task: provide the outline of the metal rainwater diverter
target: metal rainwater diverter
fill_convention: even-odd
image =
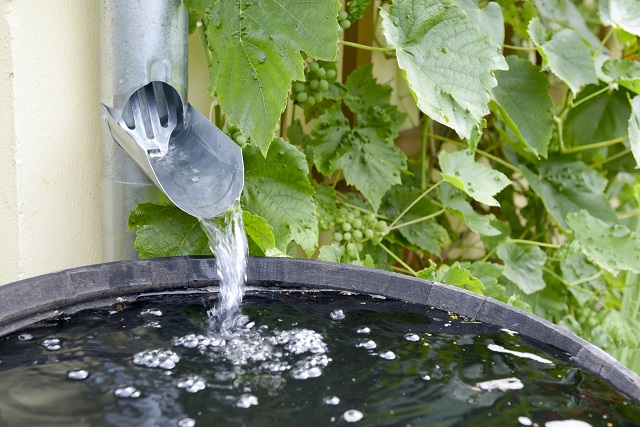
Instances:
[[[199,218],[215,217],[227,210],[240,195],[243,187],[243,165],[241,148],[187,102],[187,69],[188,13],[180,0],[100,0],[101,99],[105,121],[102,132],[103,160],[103,257],[107,260],[132,258],[136,253],[127,253],[127,247],[133,248],[133,235],[127,236],[126,225],[129,212],[137,203],[159,199],[149,180],[183,211]]]

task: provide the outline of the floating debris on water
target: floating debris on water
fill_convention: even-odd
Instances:
[[[125,386],[124,387],[116,388],[118,389],[114,390],[114,396],[121,398],[137,398],[141,396],[141,391],[136,388],[132,386]]]
[[[525,385],[517,378],[512,377],[512,378],[499,379],[495,380],[480,382],[475,385],[483,390],[490,391],[497,389],[501,391],[522,389]]]
[[[343,417],[346,422],[356,422],[360,421],[363,417],[363,413],[359,411],[354,409],[351,409],[344,412]]]
[[[518,332],[505,328],[500,329],[500,331],[506,332],[508,334],[512,336],[517,335],[518,333]]]
[[[33,339],[33,335],[26,333],[18,335],[18,340],[23,341],[27,341]]]
[[[592,427],[592,425],[586,422],[578,420],[574,420],[573,419],[569,420],[565,420],[551,421],[545,423],[545,427]]]
[[[494,344],[489,344],[488,347],[491,350],[497,352],[511,354],[520,357],[526,358],[546,364],[554,364],[551,360],[546,359],[532,353],[515,351],[513,350],[505,349],[504,347]]]
[[[342,309],[337,309],[335,310],[334,310],[330,313],[330,317],[334,320],[342,320],[346,317]]]

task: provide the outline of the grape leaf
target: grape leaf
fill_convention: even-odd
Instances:
[[[344,254],[344,248],[335,243],[330,244],[332,245],[321,246],[319,250],[318,259],[322,261],[336,262],[340,262],[341,258]]]
[[[500,230],[492,226],[492,222],[496,221],[496,217],[492,214],[483,215],[476,212],[473,208],[470,203],[466,201],[462,192],[448,183],[444,183],[438,187],[438,195],[440,200],[450,213],[454,215],[464,222],[470,230],[481,235],[488,236],[495,236],[501,234]]]
[[[404,76],[420,109],[427,115],[436,121],[455,130],[460,137],[471,141],[481,133],[483,117],[489,113],[490,89],[498,84],[491,71],[508,67],[494,40],[480,32],[478,28],[452,0],[395,0],[389,12],[381,10],[383,32],[389,46],[395,48],[399,67],[404,71]]]
[[[184,212],[173,205],[149,203],[143,203],[136,206],[131,212],[128,222],[129,229],[136,230],[136,239],[133,247],[139,252],[139,258],[147,258],[192,255],[212,255],[208,238],[200,226],[198,219]]]
[[[538,15],[538,11],[535,5],[532,1],[519,2],[515,2],[512,0],[495,0],[502,8],[503,15],[505,20],[522,39],[528,39],[527,26],[532,18]]]
[[[365,115],[363,121],[360,114],[353,130],[340,108],[340,104],[336,106],[320,117],[313,128],[311,147],[314,154],[314,161],[319,171],[328,177],[337,170],[341,170],[347,183],[354,186],[360,191],[375,210],[379,208],[382,197],[392,187],[401,182],[400,173],[406,170],[406,155],[393,143],[393,136],[397,134],[395,119],[374,107],[370,109],[370,115]],[[381,114],[376,120],[376,112]]]
[[[514,56],[508,56],[509,71],[497,71],[498,86],[492,89],[492,96],[503,120],[519,141],[534,152],[536,156],[547,157],[549,143],[551,138],[553,123],[551,110],[553,103],[549,93],[549,82],[547,77],[535,66],[528,61]]]
[[[504,243],[497,248],[497,255],[505,264],[504,276],[515,284],[526,294],[530,294],[544,289],[546,285],[542,276],[543,268],[547,258],[545,253],[539,246],[510,243]]]
[[[603,326],[607,333],[613,340],[618,348],[637,348],[640,344],[640,323],[637,318],[628,315],[612,308],[605,308],[597,314],[597,320],[598,324]]]
[[[482,282],[478,278],[474,277],[470,271],[457,265],[453,265],[445,272],[441,280],[442,283],[454,286],[471,291],[475,293],[482,294],[482,292],[485,288]]]
[[[638,94],[640,94],[640,63],[636,61],[619,59],[614,60],[608,60],[603,63],[602,68],[602,72],[613,82],[617,83]]]
[[[586,100],[575,107],[568,114],[563,127],[563,139],[566,147],[571,147],[592,144],[625,136],[628,130],[628,118],[632,112],[626,96],[620,91],[614,91],[610,93],[605,93]],[[594,86],[586,89],[577,100],[590,95],[600,88]],[[590,160],[590,156],[583,152],[581,157],[586,161]],[[596,150],[589,150],[592,156],[599,152]],[[603,156],[608,148],[602,148]]]
[[[579,32],[583,39],[589,43],[594,50],[599,46],[600,41],[592,32],[579,10],[573,2],[564,0],[535,0],[535,3],[541,15],[556,24],[563,23]]]
[[[422,198],[409,210],[395,226],[397,230],[407,242],[407,246],[415,250],[425,250],[438,256],[441,252],[442,248],[450,243],[449,237],[447,231],[433,218],[407,225],[402,225],[423,218],[437,212],[440,209],[427,198]],[[421,195],[421,191],[415,188],[403,186],[395,186],[385,199],[382,211],[390,217],[395,219],[402,212]]]
[[[573,295],[580,306],[583,306],[593,299],[593,294],[606,289],[606,285],[603,279],[596,274],[601,271],[592,264],[588,262],[584,255],[570,255],[559,264],[564,278],[568,283],[579,282],[579,285],[572,286],[568,286],[567,290]]]
[[[349,15],[349,19],[353,22],[360,20],[368,7],[371,6],[371,0],[349,0],[347,3]]]
[[[464,10],[471,21],[477,25],[483,33],[489,36],[501,47],[504,42],[504,20],[501,7],[498,3],[491,1],[483,8],[479,8],[478,0],[456,0],[458,6]]]
[[[246,1],[216,1],[212,3],[206,16],[206,38],[213,57],[210,70],[211,80],[210,91],[217,96],[223,111],[228,116],[231,123],[237,124],[241,131],[257,143],[262,153],[266,156],[278,121],[287,103],[287,97],[293,80],[304,80],[304,74],[302,52],[317,59],[332,60],[336,59],[339,28],[336,17],[341,3],[337,0],[309,0],[302,2],[295,0],[266,0],[260,1],[250,0]]]
[[[439,154],[439,161],[444,180],[450,183],[474,199],[489,206],[499,206],[498,202],[493,196],[510,184],[510,180],[505,175],[498,171],[494,170],[474,161],[474,156],[465,151],[461,151],[450,153],[444,151]]]
[[[566,28],[554,33],[549,41],[544,41],[545,34],[538,18],[533,18],[529,26],[529,33],[543,59],[543,69],[549,69],[569,86],[574,95],[578,93],[584,85],[599,83],[595,71],[595,66],[590,49],[585,43],[578,32],[572,29]]]
[[[628,132],[630,144],[632,152],[637,164],[636,168],[640,168],[640,95],[636,95],[632,100],[632,110],[628,126]]]
[[[251,213],[243,210],[242,215],[244,225],[244,229],[248,239],[249,251],[252,256],[264,256],[270,250],[275,248],[275,238],[273,234],[273,228],[267,223],[265,219],[257,215]]]
[[[640,36],[640,3],[636,0],[600,0],[599,5],[599,11],[601,20],[604,25],[617,27],[637,36]]]
[[[556,161],[541,161],[537,175],[525,166],[521,166],[522,173],[535,193],[540,197],[548,212],[563,230],[567,231],[569,228],[566,221],[566,214],[586,209],[593,215],[606,221],[615,221],[615,213],[609,204],[604,194],[607,181],[594,170],[586,164],[578,161],[570,162],[559,160]]]
[[[640,273],[640,237],[623,225],[607,223],[590,215],[585,209],[580,211],[567,214],[567,224],[574,234],[574,238],[583,254],[592,262],[607,271],[615,275],[624,270]]]
[[[275,137],[265,159],[261,153],[260,148],[254,144],[247,144],[243,150],[245,173],[245,185],[241,198],[243,208],[253,214],[263,217],[273,229],[276,245],[280,250],[285,251],[287,245],[293,238],[310,256],[317,248],[318,228],[314,198],[314,190],[307,179],[308,167],[304,154],[280,138]]]

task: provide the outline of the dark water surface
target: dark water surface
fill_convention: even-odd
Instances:
[[[477,323],[428,307],[368,296],[346,295],[333,292],[316,293],[252,291],[245,298],[235,333],[216,333],[208,323],[207,311],[213,303],[209,294],[155,297],[122,307],[90,311],[44,323],[0,339],[0,426],[315,426],[336,425],[449,426],[536,426],[541,427],[640,426],[640,405],[625,398],[597,378],[567,363],[566,355],[493,326]]]

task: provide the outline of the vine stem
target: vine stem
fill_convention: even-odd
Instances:
[[[632,152],[631,148],[628,148],[617,153],[599,162],[592,163],[591,166],[594,167],[599,167],[606,163],[613,161],[628,154]]]
[[[537,49],[533,47],[524,47],[511,45],[505,44],[504,43],[503,48],[514,50],[523,51],[536,51]]]
[[[610,29],[603,39],[598,47],[594,52],[594,57],[597,56],[600,51],[606,44],[615,31],[614,27],[611,27]]]
[[[342,40],[337,43],[347,46],[369,51],[380,52],[386,53],[395,52],[395,48],[369,46]]]
[[[442,209],[434,213],[414,220],[409,221],[396,225],[390,226],[387,230],[391,231],[410,225],[431,219],[440,215],[446,212],[446,209]]]
[[[603,93],[608,91],[610,89],[609,86],[607,86],[589,95],[584,97],[572,104],[572,108],[574,108],[583,103],[593,98],[598,96]]]
[[[556,249],[562,248],[561,247],[561,245],[554,244],[521,239],[508,239],[507,242],[510,243],[515,243],[532,245],[549,248]]]
[[[621,143],[628,139],[628,136],[623,136],[617,138],[596,143],[566,148],[560,151],[564,153],[571,153],[589,150],[590,149],[600,148],[609,146],[614,145],[618,143]]]
[[[417,277],[417,272],[414,270],[401,259],[396,255],[382,243],[378,243],[379,246],[393,258],[400,264],[409,272],[413,275]]]
[[[630,218],[634,216],[640,215],[640,209],[635,209],[635,210],[628,212],[622,213],[617,216],[619,220]]]
[[[412,208],[423,198],[440,185],[444,181],[441,180],[434,184],[426,190],[419,196],[406,208],[401,212],[389,226],[389,229],[393,229],[395,224]]]

